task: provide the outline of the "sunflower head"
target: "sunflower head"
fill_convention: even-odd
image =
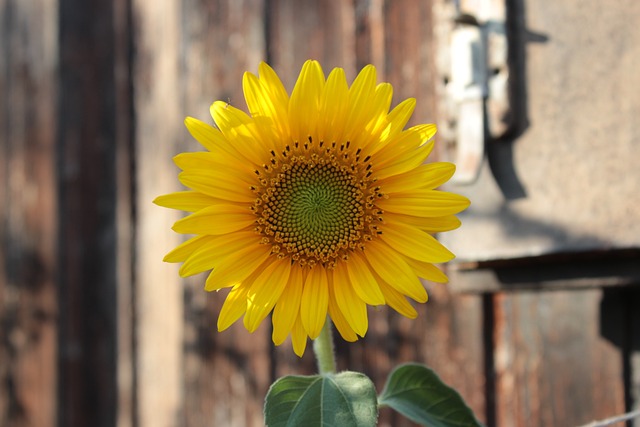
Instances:
[[[349,87],[343,69],[335,68],[326,78],[318,62],[306,61],[290,97],[275,72],[265,63],[260,64],[258,76],[246,72],[242,83],[250,115],[219,100],[210,107],[215,127],[190,117],[184,121],[188,129],[207,151],[180,154],[173,159],[182,170],[178,179],[188,190],[161,196],[154,203],[191,213],[174,224],[174,232],[195,235],[165,256],[166,262],[183,262],[179,272],[183,277],[211,270],[204,287],[209,291],[230,288],[218,320],[218,330],[226,329],[242,316],[247,329],[252,332],[272,312],[273,342],[279,346],[290,334],[295,353],[302,355],[309,337],[315,340],[329,315],[344,339],[351,342],[365,335],[368,327],[367,305],[388,305],[405,316],[415,318],[418,314],[406,298],[425,303],[428,296],[419,278],[442,283],[448,279],[434,264],[448,261],[455,257],[431,235],[457,228],[461,222],[454,216],[470,204],[465,197],[435,189],[453,176],[454,165],[442,162],[424,163],[432,149],[436,126],[429,124],[404,129],[415,107],[415,99],[407,99],[390,111],[392,88],[388,83],[376,83],[376,68],[367,65]]]

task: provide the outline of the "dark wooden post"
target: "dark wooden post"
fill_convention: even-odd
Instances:
[[[59,369],[58,399],[59,405],[58,424],[68,426],[115,426],[117,395],[117,256],[116,209],[118,197],[116,162],[116,121],[120,105],[116,103],[114,2],[108,1],[92,1],[62,0],[59,7],[60,45],[57,151],[57,163],[59,198],[58,293],[60,308]]]

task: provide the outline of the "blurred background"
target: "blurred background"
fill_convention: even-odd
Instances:
[[[383,308],[371,310],[368,337],[352,345],[337,340],[339,368],[363,371],[381,388],[391,367],[406,360],[427,363],[458,391],[488,426],[575,426],[640,407],[640,125],[640,2],[625,0],[607,3],[596,0],[334,0],[0,0],[0,427],[83,427],[260,426],[263,397],[273,379],[288,373],[309,374],[315,371],[312,351],[299,360],[287,344],[274,349],[267,321],[252,336],[239,324],[220,334],[214,328],[225,295],[203,292],[203,276],[180,280],[177,265],[162,264],[162,256],[181,241],[169,228],[179,214],[151,204],[155,196],[180,189],[172,157],[179,152],[201,150],[181,123],[187,114],[209,122],[208,106],[217,99],[245,109],[241,85],[243,71],[256,72],[261,59],[270,62],[290,91],[304,60],[319,59],[326,71],[343,66],[350,81],[369,62],[378,68],[378,80],[394,84],[394,105],[411,96],[418,100],[412,124],[435,122],[439,126],[437,158],[456,161],[459,169],[450,188],[473,200],[460,229],[441,238],[459,257],[446,268],[452,280],[448,285],[426,284],[431,297],[414,322]],[[408,421],[383,410],[381,426],[412,426]]]

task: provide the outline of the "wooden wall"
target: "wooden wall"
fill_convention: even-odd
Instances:
[[[56,74],[57,70],[58,24],[54,18],[58,6],[45,1],[25,2],[4,2],[0,3],[0,39],[0,93],[3,99],[0,119],[0,199],[2,218],[0,225],[0,377],[2,390],[0,394],[0,425],[51,425],[56,421],[57,407],[59,314],[57,292],[59,222],[56,177],[56,147],[58,127]]]
[[[266,60],[279,72],[289,91],[305,59],[318,58],[326,69],[343,66],[350,80],[367,62],[378,66],[379,79],[394,84],[394,104],[411,95],[419,100],[413,123],[434,121],[437,104],[433,4],[418,0],[93,0],[0,0],[0,241],[0,425],[9,427],[162,426],[262,426],[262,400],[270,383],[281,374],[314,372],[312,352],[298,360],[287,344],[273,349],[267,321],[251,336],[239,324],[218,335],[214,325],[225,294],[203,292],[203,277],[179,280],[176,266],[162,263],[162,256],[180,240],[169,229],[177,214],[150,204],[154,197],[179,188],[171,158],[179,152],[199,150],[181,123],[187,114],[207,121],[210,102],[220,99],[242,108],[241,77],[245,70],[256,72],[259,60]],[[383,308],[371,311],[368,337],[353,345],[337,341],[340,368],[364,371],[381,387],[391,366],[403,361],[423,361],[436,369],[446,382],[457,388],[482,420],[497,426],[573,425],[624,411],[638,401],[638,318],[633,309],[639,294],[626,288],[549,291],[538,290],[453,293],[447,286],[427,284],[431,297],[414,322]],[[381,414],[381,425],[403,427],[412,424],[386,411]]]

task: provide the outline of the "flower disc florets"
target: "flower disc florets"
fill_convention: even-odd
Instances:
[[[349,142],[343,144],[319,142],[314,144],[313,138],[303,143],[295,142],[278,154],[272,149],[270,163],[255,171],[260,181],[260,186],[252,188],[257,196],[252,208],[258,217],[256,231],[263,236],[262,243],[272,245],[272,251],[280,258],[290,256],[293,261],[312,268],[318,262],[329,268],[335,267],[336,259],[348,260],[350,252],[356,249],[364,250],[364,243],[379,234],[378,223],[382,222],[382,210],[376,209],[373,203],[376,197],[384,197],[379,188],[372,185],[370,157],[360,158],[361,149],[351,150]]]

